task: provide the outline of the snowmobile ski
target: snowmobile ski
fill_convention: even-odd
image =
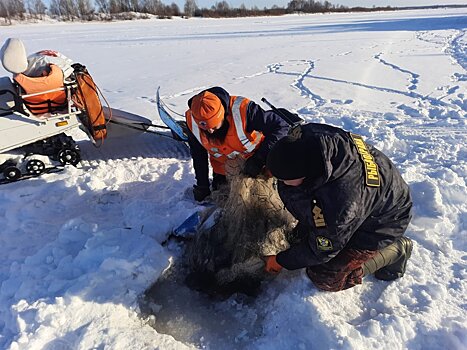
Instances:
[[[173,118],[167,111],[164,107],[164,105],[160,98],[159,90],[160,92],[160,87],[158,87],[156,95],[156,101],[159,114],[161,119],[171,130],[175,138],[181,141],[188,141],[188,137],[184,129],[183,121],[178,121]]]
[[[133,113],[118,109],[106,107],[104,105],[103,109],[105,117],[107,121],[111,137],[118,137],[126,134],[128,131],[119,130],[122,128],[117,128],[114,126],[119,126],[125,129],[131,129],[142,132],[156,134],[160,136],[166,137],[173,138],[170,134],[162,131],[157,131],[157,129],[170,130],[170,128],[166,126],[159,125],[153,124],[151,120],[147,118]]]
[[[108,122],[108,125],[111,137],[118,137],[127,133],[120,129],[131,129],[145,133],[150,133],[180,141],[179,136],[169,127],[165,125],[161,125],[153,124],[152,120],[142,116],[122,110],[114,108],[103,107],[105,117]],[[171,134],[157,130],[159,129],[171,131]]]

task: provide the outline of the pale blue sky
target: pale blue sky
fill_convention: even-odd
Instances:
[[[342,5],[350,7],[357,6],[372,7],[373,5],[378,6],[415,6],[430,5],[455,4],[459,5],[466,4],[466,0],[393,0],[389,1],[383,0],[327,0],[336,5]],[[267,7],[271,7],[275,4],[284,8],[291,0],[227,0],[228,4],[234,7],[237,7],[243,3],[246,7],[257,6],[260,8]],[[222,0],[196,0],[198,7],[209,7]],[[182,9],[185,2],[185,0],[162,0],[163,3],[168,4],[174,2],[178,4]]]

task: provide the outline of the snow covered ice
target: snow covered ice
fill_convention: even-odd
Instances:
[[[111,23],[58,23],[1,27],[0,38],[21,37],[30,53],[43,49],[55,49],[87,67],[113,107],[159,121],[153,99],[159,84],[163,100],[175,111],[184,112],[188,98],[204,88],[219,85],[234,95],[242,95],[258,102],[264,96],[277,107],[287,107],[309,121],[328,123],[359,134],[393,159],[411,188],[414,201],[414,218],[406,234],[416,243],[405,277],[389,283],[368,277],[361,286],[337,293],[321,292],[314,288],[303,271],[281,273],[275,280],[266,283],[258,299],[238,304],[235,298],[205,307],[238,311],[230,316],[240,324],[205,321],[197,317],[189,330],[167,328],[167,335],[151,327],[152,321],[140,317],[139,297],[153,284],[178,254],[162,244],[171,230],[201,207],[186,195],[195,180],[188,152],[181,143],[154,135],[133,133],[111,140],[100,149],[93,148],[82,133],[75,131],[73,136],[83,150],[83,163],[79,168],[68,167],[62,172],[0,187],[0,349],[180,349],[202,344],[207,348],[216,348],[215,336],[224,330],[232,339],[224,348],[284,349],[467,349],[467,253],[466,151],[467,135],[467,12],[465,8],[356,14],[294,15],[273,18],[148,20]],[[175,311],[171,324],[179,325]]]

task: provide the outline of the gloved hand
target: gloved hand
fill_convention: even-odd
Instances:
[[[200,202],[204,200],[205,198],[211,194],[210,188],[207,186],[202,186],[194,185],[193,188],[193,194],[196,201]]]
[[[226,184],[227,184],[227,180],[226,176],[221,174],[213,173],[212,189],[215,190],[217,190],[222,186]]]
[[[271,255],[273,256],[266,256],[265,259],[265,271],[269,273],[275,274],[280,272],[282,270],[282,266],[277,263],[276,259],[276,255]]]
[[[265,163],[264,162],[263,160],[255,156],[252,156],[246,160],[244,166],[243,173],[248,176],[253,178],[258,176],[261,172]]]

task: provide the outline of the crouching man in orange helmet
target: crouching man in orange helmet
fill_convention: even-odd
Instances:
[[[267,155],[274,143],[287,134],[289,126],[280,116],[273,111],[265,111],[253,101],[241,96],[230,96],[228,92],[220,87],[213,87],[203,91],[188,100],[189,109],[185,113],[188,130],[188,139],[195,172],[196,182],[193,188],[194,200],[203,201],[211,192],[209,177],[209,171],[208,158],[213,170],[212,190],[216,190],[226,181],[224,164],[227,160],[240,156],[246,159],[243,171],[248,176],[255,177],[259,175],[264,167]]]

